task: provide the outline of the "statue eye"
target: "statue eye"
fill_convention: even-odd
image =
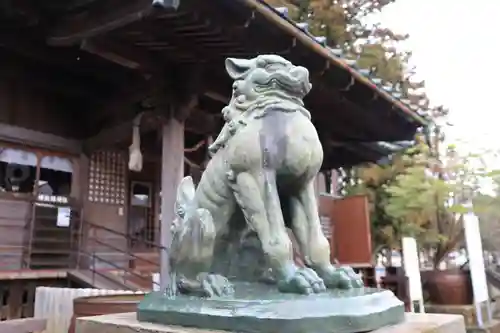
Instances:
[[[274,72],[279,70],[283,68],[284,67],[280,64],[269,64],[265,67],[266,71],[270,72]]]
[[[257,68],[258,67],[265,67],[267,63],[266,60],[262,59],[263,58],[258,58],[256,61]]]

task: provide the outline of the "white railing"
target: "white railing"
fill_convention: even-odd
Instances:
[[[125,294],[143,294],[143,292],[137,292],[121,290],[83,289],[64,288],[38,287],[36,289],[34,309],[34,318],[47,320],[47,325],[44,333],[67,333],[70,325],[73,314],[73,300],[76,298],[91,296]]]

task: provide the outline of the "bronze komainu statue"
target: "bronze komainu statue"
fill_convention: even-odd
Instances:
[[[173,282],[185,293],[201,291],[206,295],[224,295],[232,292],[231,283],[215,268],[218,255],[232,251],[223,235],[243,233],[248,229],[256,233],[280,291],[306,294],[323,292],[326,288],[356,288],[362,286],[361,278],[350,268],[336,268],[331,264],[329,244],[321,229],[313,182],[323,162],[323,151],[318,135],[302,100],[312,87],[307,69],[293,64],[280,56],[272,55],[262,55],[252,59],[226,59],[226,70],[234,81],[232,98],[223,111],[226,124],[210,149],[213,155],[196,189],[190,177],[185,178],[179,187],[177,207],[178,217],[174,225],[174,236],[171,262],[173,271],[178,273]],[[290,227],[297,240],[306,268],[299,268],[294,263],[292,245],[285,226]]]

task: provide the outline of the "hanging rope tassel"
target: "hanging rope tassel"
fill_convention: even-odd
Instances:
[[[130,171],[141,172],[143,165],[143,157],[140,148],[140,125],[143,114],[144,113],[140,113],[140,114],[136,116],[133,122],[132,144],[129,147],[129,162],[128,166]]]

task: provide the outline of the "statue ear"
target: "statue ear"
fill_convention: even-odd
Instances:
[[[195,188],[193,180],[191,176],[187,176],[182,179],[177,190],[176,205],[176,209],[178,214],[180,213],[185,214],[189,207],[193,203],[195,196]]]
[[[228,74],[233,80],[237,80],[242,78],[243,77],[249,72],[252,67],[252,60],[232,58],[228,58],[225,60],[225,64],[226,70]]]

